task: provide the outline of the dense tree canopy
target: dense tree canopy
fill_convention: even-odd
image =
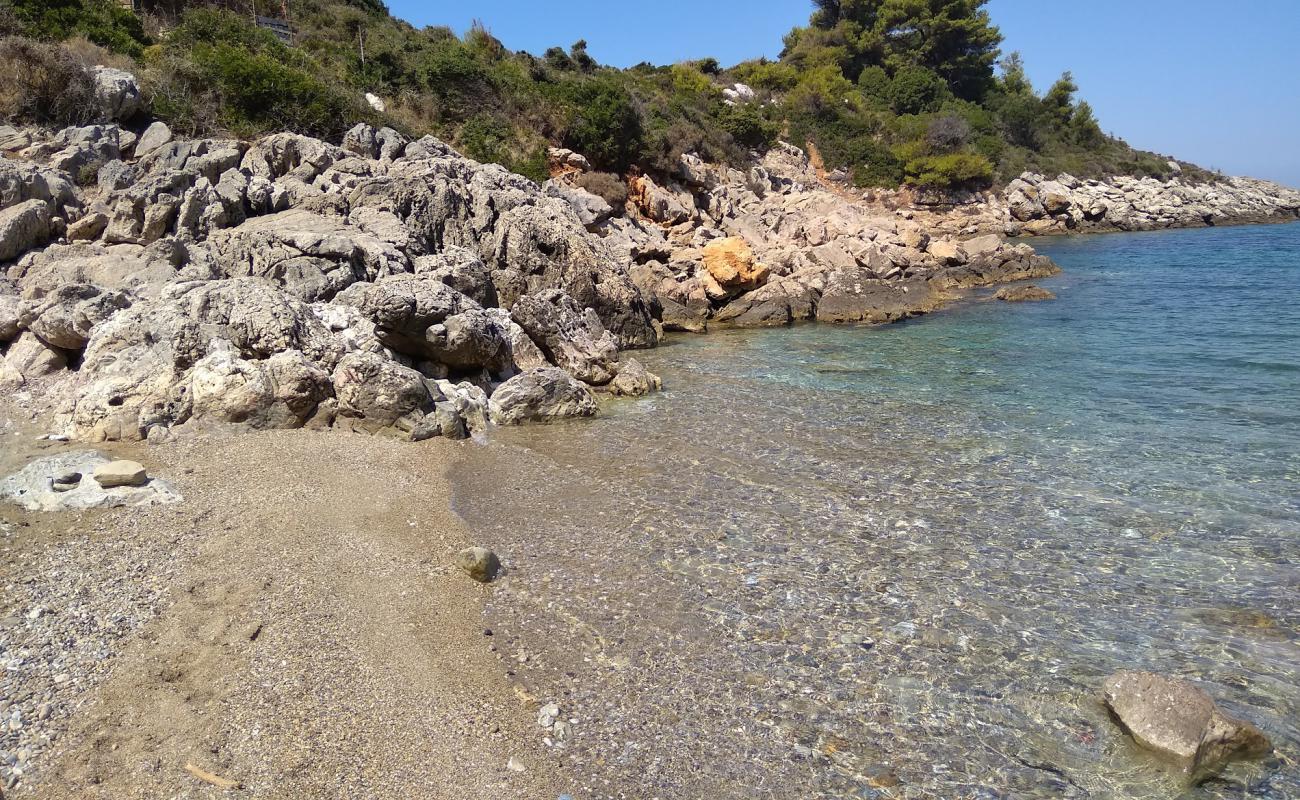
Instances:
[[[987,0],[817,0],[808,28],[797,28],[787,36],[785,58],[795,63],[822,63],[831,59],[851,81],[867,67],[880,66],[892,75],[910,68],[924,67],[943,79],[956,97],[969,100],[980,100],[992,85],[993,71],[1002,37],[983,8]]]

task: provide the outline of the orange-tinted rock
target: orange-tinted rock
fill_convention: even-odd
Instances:
[[[765,283],[769,275],[768,268],[757,262],[750,247],[742,238],[730,237],[709,242],[703,249],[703,263],[711,279],[728,294],[732,295],[759,287]]]

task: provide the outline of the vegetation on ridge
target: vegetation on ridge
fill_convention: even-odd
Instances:
[[[103,63],[112,58],[142,76],[153,113],[187,135],[230,132],[243,137],[284,129],[335,139],[358,121],[392,125],[414,136],[432,132],[480,160],[495,161],[540,181],[546,177],[545,150],[550,145],[570,146],[604,171],[670,173],[682,152],[696,151],[709,160],[740,165],[781,137],[815,144],[828,170],[841,169],[858,185],[980,189],[1029,169],[1089,177],[1113,174],[1168,175],[1167,159],[1138,151],[1103,133],[1068,72],[1040,97],[1030,84],[1017,54],[999,59],[1002,38],[979,0],[817,0],[808,25],[789,32],[779,61],[752,60],[724,69],[713,59],[665,66],[642,64],[623,70],[598,65],[582,41],[537,55],[510,51],[481,24],[461,36],[442,26],[419,29],[392,17],[380,0],[289,0],[293,45],[252,24],[252,1],[144,0],[138,17],[110,0],[0,0],[0,63],[19,79],[0,94],[0,116],[46,122],[78,123],[76,104],[32,103],[23,93],[46,91],[63,79],[76,83],[72,61]],[[385,99],[386,112],[376,112],[362,99],[367,91]],[[737,82],[753,88],[753,99],[723,94]],[[22,38],[66,44],[45,48]]]

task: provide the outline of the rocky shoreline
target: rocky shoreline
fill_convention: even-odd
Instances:
[[[413,142],[395,131],[357,125],[338,146],[289,133],[254,141],[177,139],[160,121],[131,129],[112,120],[136,109],[134,83],[116,73],[103,87],[105,122],[61,131],[0,128],[0,262],[8,262],[7,279],[0,281],[0,384],[50,420],[51,430],[84,441],[160,439],[183,425],[230,424],[253,428],[332,427],[390,432],[409,439],[467,436],[489,425],[595,414],[595,393],[635,395],[655,390],[658,381],[622,350],[655,346],[665,330],[702,331],[713,325],[770,326],[798,321],[887,322],[933,310],[959,298],[966,288],[1053,274],[1055,267],[1028,248],[989,235],[964,241],[930,236],[920,224],[843,199],[819,181],[802,150],[781,145],[746,173],[682,157],[678,179],[659,185],[647,176],[632,177],[627,208],[617,209],[573,183],[588,166],[578,153],[553,152],[555,178],[541,187],[498,166],[468,160],[431,136]]]
[[[1115,176],[1106,180],[1080,179],[1066,173],[1053,178],[1026,172],[999,191],[973,195],[867,194],[869,201],[910,211],[936,229],[964,235],[994,232],[1015,237],[1142,231],[1293,222],[1300,218],[1300,191],[1277,183],[1245,177],[1225,177],[1215,182],[1190,181],[1176,176],[1164,181],[1148,177]]]
[[[437,493],[406,509],[400,476],[432,467],[382,439],[464,438],[503,425],[594,415],[600,397],[654,393],[661,383],[629,351],[658,345],[665,332],[788,325],[802,321],[877,325],[935,311],[979,288],[1051,276],[1058,268],[1015,235],[1175,227],[1296,218],[1300,193],[1245,178],[1198,186],[1118,178],[1110,183],[1024,175],[1003,194],[937,211],[916,197],[849,197],[797,147],[782,143],[744,172],[684,155],[673,176],[629,176],[626,201],[613,204],[581,187],[590,165],[576,152],[552,151],[552,179],[542,185],[466,158],[432,136],[412,141],[393,130],[358,125],[337,145],[287,133],[252,141],[176,139],[163,123],[130,126],[134,81],[115,73],[107,85],[104,122],[60,131],[0,129],[0,382],[25,440],[69,459],[36,476],[44,506],[84,513],[83,474],[108,458],[71,451],[69,440],[131,450],[147,440],[188,499],[170,510],[150,501],[119,511],[106,550],[47,541],[62,524],[37,523],[42,538],[13,539],[4,582],[23,588],[6,607],[4,652],[13,671],[37,677],[7,694],[5,787],[53,792],[92,785],[109,797],[150,758],[145,785],[162,793],[172,775],[159,772],[151,718],[110,719],[113,709],[136,715],[134,675],[178,685],[180,727],[198,738],[163,742],[170,763],[215,741],[237,742],[227,750],[207,749],[204,775],[243,774],[270,792],[286,769],[302,792],[359,778],[336,764],[318,774],[294,752],[264,753],[248,732],[282,723],[284,713],[314,714],[280,697],[239,694],[285,678],[275,659],[336,646],[300,633],[335,612],[320,606],[340,568],[350,577],[349,630],[365,640],[348,654],[363,664],[395,643],[365,626],[370,572],[391,571],[402,580],[384,598],[402,609],[397,625],[424,612],[406,592],[437,602],[466,602],[440,570],[466,541],[453,532],[423,561],[403,525],[448,502]],[[476,738],[475,771],[459,784],[486,792],[532,780],[551,786],[551,765],[519,778],[514,766],[546,761],[539,745],[521,761],[507,751],[528,733],[501,709],[505,677],[462,689],[455,710],[437,705],[444,678],[418,670],[429,656],[473,647],[482,673],[486,649],[463,613],[452,641],[428,631],[401,663],[428,679],[410,691],[392,674],[380,693],[441,714],[440,743],[429,756],[451,764],[453,745],[466,735]],[[398,495],[358,509],[331,506],[333,546],[352,553],[359,530],[371,531],[378,556],[358,567],[337,563],[299,520],[315,515],[322,471],[337,493],[390,490]],[[332,742],[382,743],[387,713],[374,705],[375,687],[352,684],[369,733],[329,720],[307,745],[315,755],[339,758]],[[225,431],[275,428],[337,429],[381,437],[332,437],[326,456],[314,434],[236,446]],[[256,722],[223,739],[192,703],[234,702]],[[319,584],[306,593],[270,591],[240,571],[257,563],[265,581],[306,568]],[[175,661],[150,673],[152,643],[133,637],[145,624],[171,613],[163,627]],[[245,614],[249,596],[300,623],[262,637],[262,616]],[[71,710],[103,684],[106,705],[67,734]],[[348,485],[352,467],[382,459],[386,472],[360,489]],[[37,761],[69,767],[47,786],[23,778]],[[230,618],[196,645],[192,629],[213,607]],[[407,763],[370,785],[402,790],[420,765]],[[234,655],[246,671],[240,684],[221,678],[217,651]],[[198,533],[238,503],[238,521],[208,542]],[[1005,301],[1051,299],[1050,291],[1019,285],[995,295]],[[306,498],[279,516],[262,514],[282,491]],[[491,696],[508,733],[472,709]],[[259,547],[258,530],[267,523],[290,534]],[[401,731],[416,742],[429,721],[416,714]],[[282,455],[297,478],[272,481]],[[557,709],[544,728],[570,730]],[[255,502],[238,500],[250,484],[263,487]],[[130,574],[129,591],[99,592]],[[434,792],[443,776],[424,775],[422,787]],[[214,580],[200,554],[224,570]],[[39,455],[16,447],[8,459]]]
[[[852,194],[796,146],[780,143],[743,171],[682,155],[672,176],[630,175],[609,201],[583,188],[590,166],[581,154],[551,151],[551,179],[542,185],[462,156],[432,136],[413,141],[391,129],[357,125],[336,145],[285,132],[254,141],[179,139],[162,122],[138,122],[140,89],[128,73],[97,71],[103,122],[59,131],[0,127],[0,263],[8,265],[0,286],[0,385],[48,419],[52,431],[83,441],[162,439],[181,426],[316,427],[388,432],[404,438],[465,437],[488,426],[596,414],[598,394],[637,395],[655,391],[659,381],[625,351],[655,346],[665,331],[703,332],[712,327],[774,327],[801,321],[878,324],[927,313],[963,298],[971,289],[1051,276],[1058,268],[1013,236],[1099,230],[1133,230],[1297,218],[1300,192],[1239,177],[1202,185],[1127,178],[1105,182],[1023,175],[997,194],[935,199],[904,192]]]

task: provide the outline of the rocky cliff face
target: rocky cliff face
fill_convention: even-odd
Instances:
[[[801,321],[886,322],[935,309],[971,287],[1051,274],[1056,268],[1028,248],[988,235],[966,240],[932,237],[921,222],[847,198],[818,179],[803,152],[786,144],[743,173],[684,156],[671,180],[631,179],[627,208],[617,208],[577,186],[587,163],[578,153],[555,153],[556,177],[541,187],[498,166],[474,163],[431,136],[412,142],[393,130],[357,126],[336,145],[289,133],[254,141],[176,139],[161,122],[132,130],[112,122],[59,131],[0,129],[0,315],[0,387],[20,394],[70,437],[93,441],[166,436],[178,426],[222,423],[256,427],[334,426],[396,433],[404,437],[463,436],[487,425],[593,413],[593,392],[639,395],[660,383],[625,351],[657,344],[663,330],[703,331],[710,325],[769,326]],[[104,97],[105,108],[128,108],[133,82],[113,80],[124,101]]]

